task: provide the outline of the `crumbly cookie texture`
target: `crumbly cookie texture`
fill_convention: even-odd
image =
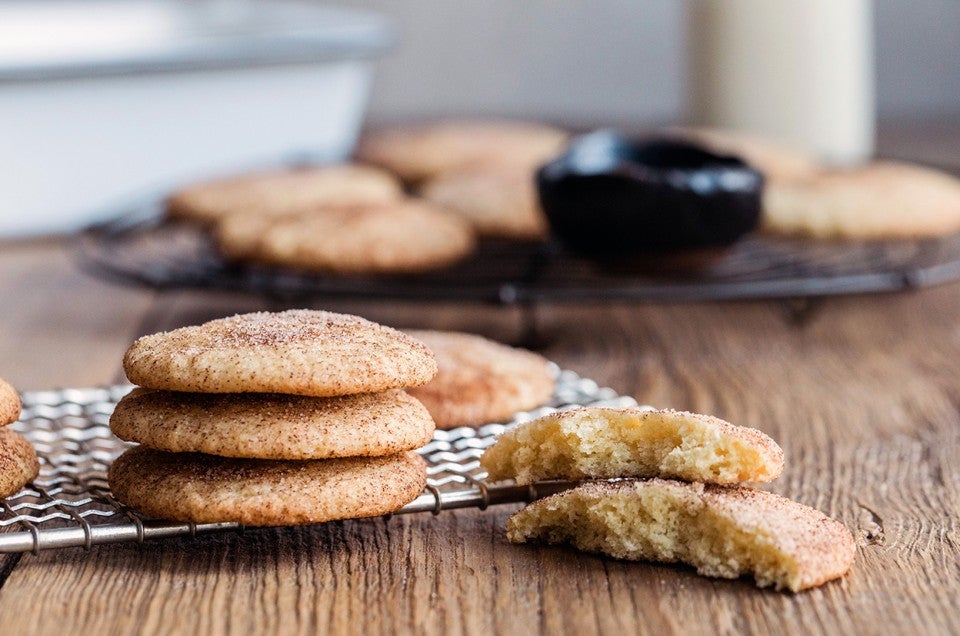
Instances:
[[[21,401],[19,395],[12,385],[0,378],[0,426],[4,426],[13,422],[19,418],[21,410]]]
[[[550,479],[578,480],[596,478],[641,477],[663,477],[719,484],[771,481],[780,474],[784,463],[784,452],[770,437],[755,429],[733,425],[715,417],[671,410],[647,411],[636,408],[619,409],[596,407],[588,407],[553,413],[520,425],[503,433],[481,458],[481,464],[492,480],[515,479],[520,485]]]
[[[852,535],[844,526],[818,511],[775,494],[746,487],[729,487],[655,479],[588,483],[531,504],[508,519],[507,538],[516,544],[536,540],[552,543],[567,543],[586,551],[602,553],[620,559],[687,563],[703,575],[725,578],[753,575],[758,586],[797,592],[842,576],[852,565],[856,547]]]
[[[118,403],[110,419],[111,430],[121,439],[137,442],[154,449],[172,452],[197,452],[221,456],[269,459],[317,459],[340,457],[389,455],[423,446],[433,438],[434,423],[424,406],[401,390],[327,398],[273,394],[230,394],[188,393],[143,389],[135,389]]]
[[[434,357],[426,345],[398,331],[355,316],[310,310],[292,310],[278,313],[263,312],[240,315],[142,337],[129,348],[124,357],[124,369],[130,381],[144,387],[176,391],[210,393],[280,393],[323,397],[368,393],[423,384],[432,379],[437,369]]]
[[[813,155],[802,150],[751,134],[727,129],[692,127],[675,127],[664,130],[667,136],[704,145],[714,152],[737,156],[762,173],[768,182],[790,181],[805,178],[819,171],[821,166]]]
[[[288,170],[242,175],[191,185],[170,196],[167,201],[167,210],[170,216],[204,222],[213,222],[225,215],[237,211],[247,211],[263,216],[283,215],[318,206],[368,205],[392,202],[403,197],[402,187],[398,180],[386,172],[370,166],[339,164],[295,170]]]
[[[139,446],[128,450],[111,464],[108,477],[111,490],[119,501],[148,516],[184,522],[236,522],[257,526],[301,525],[343,519],[383,515],[397,510],[421,494],[426,483],[426,463],[414,452],[371,458],[348,458],[305,461],[284,461],[226,458],[195,454],[166,453]]]
[[[447,173],[429,181],[421,188],[420,193],[424,198],[445,208],[469,222],[481,236],[522,240],[543,240],[549,235],[549,224],[540,205],[533,173],[527,170],[514,170],[486,165]]]
[[[530,174],[539,165],[549,160],[561,152],[569,137],[565,131],[538,123],[503,120],[445,120],[427,124],[383,129],[369,134],[361,139],[356,154],[358,160],[381,166],[393,172],[406,182],[417,183],[450,171],[490,163],[526,170]]]
[[[0,499],[8,497],[18,492],[28,483],[38,475],[40,465],[36,452],[28,440],[18,433],[8,428],[0,428]]]
[[[532,352],[504,345],[473,334],[409,329],[408,334],[427,345],[436,354],[438,369],[436,377],[426,385],[409,389],[410,393],[424,404],[433,417],[439,428],[446,429],[462,426],[475,426],[509,419],[517,412],[531,409],[545,404],[553,394],[556,380],[552,366],[545,358]]]
[[[887,239],[937,237],[960,231],[960,180],[948,174],[932,169],[896,162],[876,162],[859,168],[825,171],[801,180],[770,183],[764,192],[762,229],[772,233],[842,239]]]
[[[242,212],[225,216],[214,230],[221,251],[227,258],[235,260],[250,259],[271,264],[310,270],[347,274],[412,273],[438,269],[455,263],[471,255],[475,248],[475,234],[469,223],[431,204],[413,199],[372,206],[318,208],[297,214],[268,219],[260,215]]]

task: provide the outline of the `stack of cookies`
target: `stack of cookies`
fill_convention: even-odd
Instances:
[[[240,175],[188,185],[168,198],[165,205],[170,218],[200,223],[208,228],[222,256],[230,262],[258,263],[337,275],[414,274],[448,267],[474,254],[478,236],[523,240],[541,240],[549,234],[546,219],[540,207],[533,177],[537,167],[559,153],[568,138],[566,131],[530,122],[457,120],[379,131],[365,137],[357,152],[358,162]]]
[[[393,273],[413,273],[447,266],[472,254],[475,246],[474,232],[468,223],[427,202],[408,198],[398,178],[379,168],[354,164],[337,164],[318,167],[243,175],[193,184],[172,195],[167,201],[167,212],[172,218],[197,222],[209,227],[222,255],[229,261],[255,262],[337,274],[358,275]]]
[[[845,527],[818,511],[778,495],[742,485],[746,482],[768,482],[779,476],[784,464],[783,452],[773,440],[758,430],[736,426],[714,417],[669,410],[585,408],[551,414],[506,431],[480,459],[491,480],[514,479],[521,485],[549,479],[615,481],[589,481],[531,504],[510,518],[507,528],[508,539],[516,544],[538,539],[548,543],[569,543],[580,549],[624,559],[688,563],[703,575],[727,578],[752,575],[758,585],[800,591],[842,576],[851,567],[855,551],[854,539]]]
[[[391,513],[421,494],[426,484],[426,464],[413,450],[431,441],[435,425],[424,407],[401,389],[426,383],[437,373],[434,357],[425,345],[400,332],[357,317],[319,311],[298,310],[285,312],[246,314],[143,337],[128,349],[123,366],[130,380],[140,386],[119,402],[109,424],[117,437],[142,444],[125,452],[109,469],[109,484],[117,500],[149,516],[187,522],[235,522],[263,526],[297,525]]]
[[[24,486],[39,474],[39,462],[36,452],[27,439],[6,426],[18,420],[21,412],[21,403],[18,392],[9,384],[0,378],[0,500],[19,492]]]

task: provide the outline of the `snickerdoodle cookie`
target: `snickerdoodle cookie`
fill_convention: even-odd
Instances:
[[[136,389],[119,401],[110,419],[111,430],[121,439],[138,442],[157,450],[204,453],[221,456],[272,459],[315,459],[356,456],[383,456],[417,448],[432,440],[434,424],[427,410],[415,399],[400,390],[327,398],[273,394],[222,394],[182,393],[145,389]]]
[[[26,438],[9,428],[3,427],[0,431],[0,499],[6,498],[20,491],[24,486],[38,475],[39,469],[39,461],[35,450]]]
[[[779,475],[784,465],[784,452],[771,438],[758,430],[734,425],[715,417],[671,410],[646,410],[639,408],[622,408],[587,407],[553,413],[519,425],[503,433],[480,460],[492,480],[513,479],[522,484],[549,479],[575,480],[600,478],[641,477],[662,477],[720,484],[771,481]]]
[[[317,206],[364,205],[386,203],[403,197],[402,187],[395,177],[384,171],[368,166],[338,164],[334,165],[240,175],[191,185],[170,196],[167,201],[167,211],[171,216],[205,222],[213,222],[225,215],[237,211],[246,211],[266,216],[286,214]]]
[[[447,429],[465,425],[473,426],[510,419],[517,412],[541,406],[549,400],[555,388],[555,372],[549,361],[535,353],[501,344],[476,335],[461,333],[418,330],[408,330],[408,334],[427,345],[437,355],[438,373],[432,381],[422,386],[409,389],[409,393],[422,402],[434,418],[438,428]]]
[[[531,504],[508,519],[507,538],[516,544],[536,540],[552,543],[567,543],[586,551],[602,553],[620,559],[687,563],[703,575],[724,578],[752,575],[758,586],[800,591],[842,576],[853,564],[856,546],[851,533],[841,524],[814,509],[772,493],[745,487],[729,487],[658,479],[587,483]]]
[[[249,260],[303,269],[345,274],[413,273],[442,268],[470,256],[475,247],[474,232],[468,223],[435,206],[414,199],[372,206],[316,208],[298,214],[266,219],[261,215],[242,212],[225,216],[216,227],[215,233],[221,252],[230,260]]]
[[[0,427],[14,422],[19,418],[21,410],[21,401],[19,395],[14,387],[2,379],[0,379]]]
[[[560,152],[568,138],[568,134],[562,130],[538,123],[502,120],[446,120],[433,123],[386,129],[374,132],[361,139],[356,155],[359,160],[381,166],[399,175],[406,182],[417,183],[449,171],[480,164],[493,163],[524,169],[532,176],[534,169]]]
[[[403,333],[355,316],[310,310],[292,310],[278,313],[264,312],[238,315],[142,337],[129,348],[124,357],[124,368],[130,381],[144,387],[174,391],[212,393],[283,393],[323,397],[375,392],[423,384],[432,379],[437,369],[434,356],[424,344]]]
[[[430,180],[421,188],[420,193],[426,199],[449,210],[468,221],[480,236],[526,240],[545,239],[549,233],[549,226],[545,215],[541,208],[533,175],[530,171],[507,169],[497,166],[488,165],[450,172]]]
[[[426,464],[419,454],[408,452],[380,457],[345,458],[304,461],[285,461],[227,458],[196,454],[161,452],[138,446],[127,451],[112,463],[108,477],[111,490],[119,501],[151,517],[187,522],[236,522],[257,526],[301,525],[343,519],[384,515],[399,509],[421,494],[426,484]]]
[[[960,180],[949,174],[928,168],[898,162],[876,162],[858,168],[824,171],[800,180],[769,183],[764,194],[762,228],[769,232],[818,238],[861,239],[888,239],[937,237],[960,231]]]

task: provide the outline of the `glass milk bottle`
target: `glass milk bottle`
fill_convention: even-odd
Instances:
[[[811,151],[830,164],[852,165],[867,158],[873,153],[875,125],[872,4],[870,0],[691,0],[689,14],[690,67],[688,97],[690,123],[749,131]]]

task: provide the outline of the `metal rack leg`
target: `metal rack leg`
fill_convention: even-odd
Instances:
[[[545,349],[549,342],[542,330],[538,315],[538,304],[536,301],[526,300],[518,302],[520,313],[520,335],[516,344],[521,347],[532,350],[540,350]]]

